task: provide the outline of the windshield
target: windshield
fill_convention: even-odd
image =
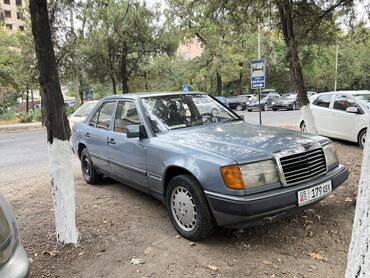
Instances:
[[[365,104],[368,109],[370,109],[370,94],[354,94],[353,96],[362,103]]]
[[[280,100],[295,100],[296,99],[296,95],[292,94],[290,95],[282,95],[284,96],[280,97]]]
[[[159,132],[182,128],[220,123],[241,120],[228,109],[208,95],[200,94],[182,94],[180,95],[170,95],[150,97],[144,97],[142,100],[146,114],[149,119],[154,132]]]
[[[73,114],[73,116],[80,117],[87,116],[93,108],[94,108],[97,103],[98,102],[87,102],[77,109]]]

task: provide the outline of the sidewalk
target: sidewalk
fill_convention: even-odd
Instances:
[[[28,123],[20,124],[4,125],[0,125],[0,134],[3,133],[17,132],[24,131],[38,130],[39,129],[44,128],[41,124],[41,122],[36,122],[38,123]]]

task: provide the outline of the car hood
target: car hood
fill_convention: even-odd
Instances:
[[[245,163],[258,160],[262,160],[271,158],[273,153],[279,150],[298,145],[319,142],[322,144],[330,140],[322,137],[299,132],[286,129],[249,124],[242,121],[197,127],[187,128],[166,132],[158,135],[160,139],[168,141],[168,143],[181,145],[182,148],[187,148],[196,149],[219,157],[221,156],[235,161],[238,163]]]

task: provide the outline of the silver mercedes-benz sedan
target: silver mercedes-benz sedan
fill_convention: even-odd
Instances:
[[[232,228],[244,227],[269,222],[314,204],[329,194],[348,178],[348,171],[340,164],[333,143],[328,138],[282,129],[248,124],[239,116],[209,95],[201,93],[156,93],[134,94],[106,97],[97,104],[86,120],[73,126],[72,135],[73,149],[80,159],[83,176],[87,183],[96,184],[105,175],[152,195],[166,203],[172,224],[181,235],[192,240],[198,240],[210,236],[217,225]]]

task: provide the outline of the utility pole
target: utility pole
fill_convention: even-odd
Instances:
[[[261,45],[260,28],[260,22],[259,17],[258,15],[257,22],[258,32],[257,37],[258,43],[258,59],[261,59]],[[259,124],[262,125],[262,120],[261,109],[262,111],[261,104],[261,90],[259,87],[258,91],[259,109]]]
[[[334,91],[336,91],[337,87],[337,79],[338,63],[338,58],[339,46],[337,42],[336,47],[335,63],[335,76],[334,87]]]

